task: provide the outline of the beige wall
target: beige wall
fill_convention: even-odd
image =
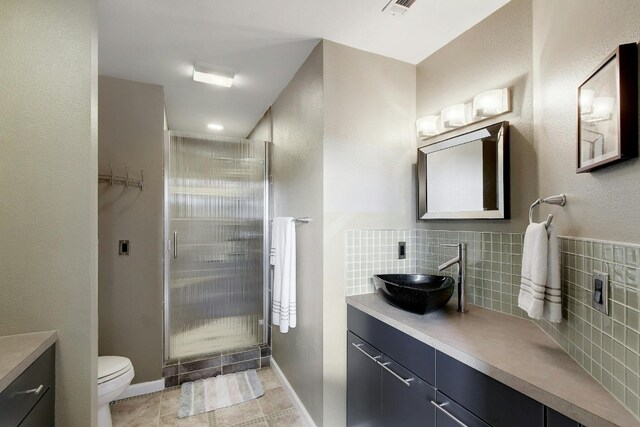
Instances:
[[[56,329],[60,335],[57,350],[56,424],[60,426],[92,426],[96,424],[97,354],[97,52],[94,2],[86,0],[5,0],[0,3],[0,142],[3,150],[0,159],[0,324],[0,335]]]
[[[346,353],[345,338],[346,328],[345,279],[345,231],[350,229],[371,228],[411,228],[415,221],[412,165],[415,161],[415,109],[416,73],[413,65],[334,43],[324,41],[324,158],[323,317],[323,340],[324,426],[342,426],[346,420]]]
[[[163,230],[162,224],[163,202],[163,151],[164,99],[163,88],[159,86],[100,76],[99,81],[99,147],[98,166],[100,173],[109,174],[109,164],[113,164],[114,174],[123,176],[128,165],[131,178],[139,179],[141,168],[144,172],[144,191],[105,184],[99,186],[99,354],[130,357],[136,373],[133,383],[162,379],[162,338],[163,264],[162,254]],[[131,254],[123,257],[118,254],[119,239],[130,240]]]
[[[278,364],[317,425],[322,425],[322,315],[323,215],[323,160],[322,153],[323,131],[323,68],[322,43],[319,43],[272,106],[273,132],[272,168],[274,215],[299,217],[310,216],[314,221],[296,226],[297,238],[297,327],[289,330],[288,334],[281,334],[275,326],[272,335],[273,358]]]
[[[535,86],[535,138],[539,161],[538,168],[540,194],[549,195],[565,192],[569,202],[554,218],[561,234],[567,235],[636,243],[640,241],[640,224],[638,220],[640,209],[640,199],[637,195],[640,178],[640,162],[633,160],[592,173],[575,174],[577,137],[576,96],[577,87],[610,52],[620,44],[639,41],[640,37],[640,2],[633,0],[592,1],[566,0],[534,0],[533,47]],[[556,207],[540,207],[539,219],[555,211]]]
[[[455,103],[468,101],[475,95],[485,90],[506,87],[511,88],[513,111],[497,118],[471,125],[457,132],[451,132],[432,140],[444,139],[501,120],[510,121],[511,209],[511,220],[438,221],[434,220],[420,222],[420,227],[435,229],[452,229],[515,232],[524,231],[528,222],[528,207],[537,198],[536,153],[534,149],[533,120],[532,35],[532,9],[531,0],[513,0],[417,65],[417,117],[438,113],[442,108]],[[418,141],[419,147],[427,142]]]
[[[263,115],[253,129],[245,139],[253,139],[271,142],[273,137],[272,125],[271,108],[269,108]]]

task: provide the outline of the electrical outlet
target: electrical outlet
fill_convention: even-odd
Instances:
[[[609,274],[595,270],[594,269],[592,276],[592,288],[593,292],[592,299],[592,307],[608,316],[609,314]]]
[[[126,256],[130,255],[130,244],[129,240],[119,240],[119,255],[126,255]]]
[[[398,259],[405,259],[406,257],[406,242],[398,242]]]

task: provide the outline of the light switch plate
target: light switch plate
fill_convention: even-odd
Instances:
[[[606,315],[609,315],[609,274],[595,270],[594,269],[592,276],[592,307]]]

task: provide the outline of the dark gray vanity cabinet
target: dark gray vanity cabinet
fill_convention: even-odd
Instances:
[[[435,425],[435,408],[423,404],[435,399],[435,388],[424,381],[392,360],[383,356],[382,361],[382,426],[420,426],[427,427]]]
[[[0,427],[13,427],[17,426],[24,427],[45,427],[54,426],[55,386],[55,346],[51,346],[0,394]]]
[[[494,379],[376,319],[353,307],[348,305],[347,362],[347,426],[388,427],[432,426],[443,427],[581,427],[578,423]]]
[[[546,427],[582,427],[582,425],[575,421],[555,411],[548,407],[546,407]]]
[[[432,384],[435,378],[435,350],[392,327],[350,306],[348,310],[347,359],[347,426],[361,426],[410,427],[414,426],[429,427],[435,426],[435,407],[428,403],[435,399],[435,389]]]
[[[379,352],[351,333],[348,333],[347,342],[347,401],[348,405],[347,418],[347,426],[382,427],[382,412],[381,399],[382,379],[379,366],[376,359],[381,357]]]
[[[461,423],[468,427],[492,427],[470,412],[442,393],[438,391],[436,401],[431,404],[437,406],[436,411],[436,425],[439,427],[460,427]]]
[[[384,426],[389,427],[399,426],[408,427],[416,426],[431,427],[435,426],[435,408],[423,403],[435,400],[435,388],[430,385],[360,338],[349,331],[347,345],[347,422],[347,426],[378,427]]]
[[[470,367],[438,351],[436,355],[436,386],[439,391],[450,398],[462,407],[491,426],[543,427],[545,423],[545,407],[540,403]]]

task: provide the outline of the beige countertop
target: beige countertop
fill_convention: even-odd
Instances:
[[[0,393],[29,367],[46,350],[57,341],[57,331],[47,331],[45,332],[39,332],[5,336],[0,337]]]
[[[348,304],[419,340],[561,413],[589,427],[640,426],[640,422],[533,322],[474,306],[465,314],[457,313],[454,299],[444,309],[425,315],[416,315],[391,306],[376,293],[347,297]]]

